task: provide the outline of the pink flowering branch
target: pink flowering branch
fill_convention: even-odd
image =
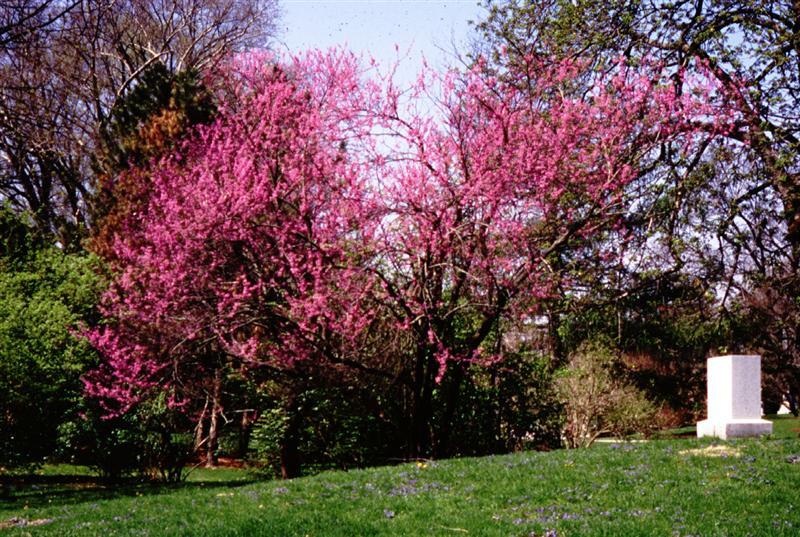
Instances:
[[[459,376],[469,364],[490,364],[499,359],[484,343],[502,322],[531,315],[540,301],[554,294],[562,276],[549,264],[554,255],[579,249],[619,223],[624,191],[663,142],[679,142],[689,151],[712,128],[722,132],[735,115],[721,102],[719,88],[701,76],[682,86],[693,90],[679,94],[656,64],[633,68],[622,64],[579,98],[564,90],[584,75],[579,62],[545,63],[532,58],[521,70],[495,78],[478,63],[466,72],[423,72],[411,88],[399,89],[390,78],[369,78],[354,57],[340,51],[314,52],[284,61],[263,53],[240,55],[214,75],[220,116],[143,175],[152,182],[143,210],[126,218],[114,244],[114,283],[102,302],[108,323],[87,336],[106,358],[100,368],[86,377],[87,392],[104,400],[111,411],[123,412],[155,390],[174,389],[177,404],[192,397],[191,387],[202,383],[222,363],[245,369],[268,367],[290,369],[299,362],[323,368],[342,365],[371,372],[365,344],[375,323],[387,319],[413,343],[400,374],[411,393],[415,449],[423,454],[432,391],[450,371]]]

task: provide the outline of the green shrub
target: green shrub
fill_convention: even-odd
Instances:
[[[172,482],[177,482],[183,478],[185,468],[193,454],[193,436],[188,418],[176,410],[168,408],[163,397],[144,403],[123,416],[107,419],[92,401],[85,401],[80,417],[62,424],[59,429],[57,457],[62,460],[92,468],[101,476],[112,481],[126,477],[135,476]]]
[[[583,343],[570,357],[568,364],[558,373],[555,383],[556,393],[564,408],[564,425],[562,433],[567,448],[589,447],[601,434],[608,433],[619,436],[626,436],[636,433],[647,434],[652,431],[657,409],[654,404],[619,371],[619,361],[610,348],[598,342]]]
[[[130,415],[112,419],[104,419],[100,410],[85,402],[81,415],[61,424],[58,431],[58,447],[56,452],[57,458],[63,461],[90,467],[105,479],[113,481],[136,474],[140,468],[143,449],[143,440],[134,417]]]
[[[384,463],[396,452],[399,442],[393,439],[393,432],[389,425],[374,415],[369,409],[375,407],[374,395],[370,391],[352,386],[326,386],[321,383],[295,394],[290,405],[285,394],[276,394],[268,405],[261,409],[250,438],[250,457],[269,473],[280,475],[282,449],[288,444],[293,445],[304,475],[332,468],[346,469]]]
[[[280,475],[280,451],[289,418],[288,414],[282,407],[272,407],[262,411],[253,428],[250,440],[251,458],[262,466],[265,471],[273,475]]]
[[[82,395],[81,375],[97,361],[96,355],[87,343],[71,332],[79,322],[90,320],[95,314],[94,308],[101,289],[101,283],[95,272],[96,259],[84,254],[69,254],[36,238],[22,219],[4,208],[0,208],[0,432],[0,468],[38,464],[54,453],[60,425],[77,419]]]
[[[525,449],[550,449],[560,445],[561,408],[553,389],[553,376],[547,356],[534,352],[521,351],[506,354],[503,361],[490,367],[473,366],[466,376],[458,406],[452,418],[452,451],[449,455],[463,456],[510,452]],[[445,418],[437,414],[435,424]]]
[[[159,479],[169,482],[178,482],[184,477],[183,471],[193,455],[194,440],[191,424],[186,416],[178,410],[168,406],[166,394],[162,393],[159,397],[145,402],[136,409],[134,416],[142,444],[142,452],[139,459],[138,472],[152,479]]]

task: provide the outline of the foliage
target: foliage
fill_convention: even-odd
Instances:
[[[797,403],[800,392],[800,350],[796,342],[800,336],[800,279],[788,272],[781,271],[768,277],[754,279],[752,286],[748,289],[740,306],[742,315],[750,331],[755,348],[763,350],[762,370],[767,381],[763,396],[765,407],[769,398],[779,405],[787,395],[793,414],[799,413]]]
[[[715,297],[708,292],[704,283],[679,272],[670,275],[659,273],[637,275],[628,293],[622,298],[615,297],[616,289],[595,289],[590,295],[572,301],[560,321],[559,334],[564,350],[574,352],[584,341],[602,338],[613,339],[632,380],[652,398],[665,404],[665,409],[677,420],[673,425],[696,422],[700,413],[705,412],[706,393],[704,371],[706,358],[711,355],[750,351],[757,332],[753,320],[740,311],[730,310],[725,315],[718,311]]]
[[[76,418],[82,395],[81,374],[97,363],[96,354],[86,341],[71,332],[81,322],[93,321],[96,316],[94,307],[101,291],[101,283],[95,273],[96,260],[84,254],[68,254],[39,240],[23,220],[4,208],[0,212],[0,312],[0,425],[3,431],[0,441],[0,466],[39,463],[54,450],[58,427],[62,422]]]
[[[184,414],[168,406],[166,396],[148,400],[147,404],[139,406],[133,418],[138,429],[138,433],[143,440],[143,448],[140,453],[141,461],[138,469],[150,478],[159,478],[168,482],[177,482],[183,478],[185,468],[194,453],[192,430],[191,424]]]
[[[276,475],[280,475],[280,453],[289,418],[283,408],[277,406],[262,410],[253,430],[250,447],[253,452],[253,459],[264,466],[267,472]]]
[[[124,233],[123,227],[132,214],[143,210],[151,193],[151,183],[141,168],[171,152],[197,125],[209,123],[214,113],[214,105],[209,93],[202,83],[197,72],[189,70],[173,74],[159,61],[144,70],[139,81],[126,96],[117,101],[111,112],[110,125],[102,147],[95,159],[95,167],[100,174],[97,191],[92,200],[95,224],[88,248],[108,261],[113,257],[114,242],[118,233]]]
[[[111,266],[120,273],[104,302],[107,315],[116,319],[93,335],[93,342],[110,356],[108,364],[90,383],[90,392],[121,405],[123,411],[132,406],[147,390],[192,386],[182,375],[200,375],[226,357],[248,362],[270,350],[279,365],[302,358],[315,350],[301,346],[306,336],[314,338],[325,301],[337,299],[319,294],[336,277],[342,296],[347,290],[346,269],[333,270],[334,263],[351,264],[344,248],[358,236],[347,216],[354,181],[361,181],[339,145],[345,135],[339,123],[347,118],[332,103],[342,107],[350,97],[352,70],[347,64],[323,76],[325,70],[297,64],[295,73],[272,67],[262,55],[241,58],[226,76],[236,100],[220,105],[220,118],[209,128],[201,129],[182,159],[164,159],[151,175],[154,194],[145,211],[131,214],[115,243],[117,261]],[[325,322],[362,322],[343,301],[336,300],[337,318]],[[180,355],[172,381],[163,384],[164,361]],[[283,344],[268,349],[273,331],[284,337]],[[330,222],[319,221],[312,215],[328,215]],[[176,404],[187,394],[174,393]]]
[[[106,419],[94,401],[82,401],[80,415],[60,424],[56,456],[61,460],[92,468],[106,480],[117,482],[126,477],[135,476],[168,482],[179,482],[185,475],[184,470],[194,453],[192,426],[184,415],[166,406],[165,397],[160,397],[146,402],[128,415]]]
[[[488,1],[489,15],[476,26],[483,38],[479,50],[492,58],[491,68],[502,75],[529,54],[560,58],[577,58],[601,72],[612,68],[623,58],[632,63],[656,60],[675,75],[672,83],[678,92],[686,91],[683,74],[703,70],[722,85],[738,112],[733,128],[704,137],[689,153],[679,154],[671,143],[665,143],[655,158],[641,166],[638,179],[626,189],[625,220],[631,238],[616,259],[593,264],[587,294],[601,304],[616,303],[641,291],[636,281],[663,278],[667,284],[678,275],[701,283],[714,299],[712,316],[708,316],[704,304],[691,316],[714,317],[720,326],[738,318],[757,321],[758,328],[744,333],[729,346],[763,353],[769,371],[768,389],[800,394],[800,351],[795,329],[798,309],[794,299],[800,278],[800,178],[798,172],[800,121],[798,59],[797,5],[787,0],[750,0],[743,2],[666,2],[528,0]],[[571,89],[585,91],[585,80]],[[615,314],[625,317],[630,312],[618,309]]]
[[[633,164],[653,150],[653,140],[680,139],[691,146],[692,117],[705,107],[704,116],[718,114],[712,88],[695,79],[696,91],[705,95],[703,104],[686,95],[679,97],[660,84],[662,74],[646,65],[639,69],[624,65],[607,77],[600,76],[582,97],[568,97],[561,91],[585,75],[582,63],[527,56],[524,63],[511,66],[506,77],[496,77],[478,61],[468,73],[443,75],[437,85],[423,80],[415,90],[436,100],[443,116],[438,130],[429,118],[405,112],[394,95],[383,115],[390,130],[399,132],[402,140],[410,146],[410,160],[397,166],[395,181],[387,186],[387,208],[392,216],[379,235],[381,262],[376,272],[385,290],[383,300],[413,341],[414,351],[407,361],[412,381],[414,432],[411,452],[444,454],[449,451],[449,429],[431,431],[427,423],[434,388],[452,369],[453,387],[441,403],[452,414],[467,363],[487,363],[500,358],[489,348],[487,338],[502,322],[537,315],[543,302],[560,286],[561,269],[555,261],[562,256],[579,257],[588,250],[601,259],[613,253],[604,248],[589,250],[595,237],[615,227],[620,193],[634,177]],[[667,115],[679,119],[675,124],[662,122]],[[429,446],[434,435],[438,445]]]
[[[4,434],[0,440],[3,456],[1,466],[35,465],[54,455],[97,467],[106,477],[117,478],[133,472],[164,470],[166,478],[175,479],[179,474],[177,467],[187,456],[178,454],[170,433],[173,429],[164,419],[166,409],[152,406],[139,408],[136,415],[117,420],[103,420],[92,402],[84,400],[81,375],[97,364],[97,355],[85,340],[74,334],[76,327],[97,320],[96,305],[103,286],[97,274],[98,260],[85,254],[70,254],[47,244],[22,220],[5,207],[0,214],[0,234],[2,238],[0,265],[0,412]]]
[[[349,469],[385,463],[397,449],[392,444],[392,428],[368,410],[367,399],[374,397],[367,390],[353,386],[319,386],[305,390],[290,406],[283,400],[275,400],[272,406],[261,411],[253,431],[250,445],[254,461],[264,466],[267,474],[281,475],[281,452],[285,445],[285,438],[290,429],[292,420],[299,422],[296,440],[298,455],[303,464],[302,471],[306,475],[329,469]]]
[[[108,143],[104,155],[106,162],[102,167],[106,174],[113,175],[134,166],[139,167],[173,149],[186,134],[189,126],[208,123],[213,116],[214,106],[209,93],[203,85],[196,70],[187,70],[172,74],[162,62],[154,62],[143,71],[136,85],[124,96],[117,101],[110,113]]]
[[[219,115],[171,155],[139,173],[153,189],[141,208],[124,216],[107,259],[116,275],[101,307],[109,322],[88,335],[106,359],[87,379],[87,389],[114,415],[121,415],[155,392],[168,392],[170,405],[198,414],[203,383],[219,368],[306,370],[313,376],[346,367],[403,387],[407,457],[451,454],[453,421],[471,364],[488,366],[502,357],[489,349],[489,337],[506,319],[530,316],[555,284],[547,260],[566,251],[577,251],[614,224],[619,191],[634,178],[633,162],[667,139],[692,145],[695,119],[703,117],[707,128],[724,128],[727,114],[715,97],[715,88],[696,76],[691,94],[677,95],[665,84],[658,66],[624,66],[597,81],[593,91],[576,100],[558,92],[583,72],[575,61],[550,65],[533,58],[514,75],[532,82],[524,90],[477,67],[462,75],[426,73],[406,95],[390,81],[365,80],[354,57],[337,51],[310,53],[279,65],[274,57],[257,54],[241,56],[221,69]],[[433,97],[441,108],[440,119],[421,114],[419,101]],[[385,322],[399,336],[380,342],[371,330]]]
[[[29,213],[37,230],[72,251],[78,251],[87,232],[96,224],[90,211],[101,173],[108,171],[109,150],[126,141],[115,138],[120,134],[115,117],[122,101],[137,93],[139,85],[149,86],[158,67],[177,77],[211,68],[227,55],[254,46],[264,46],[275,32],[279,14],[276,0],[174,0],[169,2],[134,0],[128,2],[44,0],[5,1],[0,10],[0,46],[4,58],[0,67],[0,179],[0,192],[18,213]]]
[[[141,466],[143,447],[143,437],[137,429],[134,416],[112,419],[104,419],[98,409],[84,402],[82,413],[60,424],[58,428],[57,447],[55,454],[59,460],[91,468],[104,479],[114,482],[137,473]]]
[[[525,449],[553,449],[560,446],[561,421],[563,409],[556,399],[553,387],[553,376],[548,357],[524,350],[504,353],[502,362],[489,367],[471,366],[463,382],[462,393],[455,410],[451,416],[445,415],[446,405],[442,404],[450,381],[446,376],[440,387],[434,394],[434,431],[446,428],[441,421],[448,419],[452,430],[452,452],[448,455],[461,456],[471,456],[518,451]]]
[[[555,382],[556,390],[565,410],[564,440],[568,448],[587,448],[603,433],[622,437],[635,433],[647,433],[654,429],[655,405],[646,398],[644,394],[622,376],[618,369],[618,360],[609,348],[595,342],[587,342],[570,356],[568,365],[562,370]]]

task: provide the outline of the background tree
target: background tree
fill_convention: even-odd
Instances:
[[[13,48],[19,43],[25,41],[28,35],[47,30],[69,11],[77,6],[80,2],[76,0],[66,2],[59,0],[12,0],[3,3],[0,7],[0,49],[5,50]]]
[[[628,222],[638,238],[636,262],[602,268],[607,277],[595,279],[615,288],[611,301],[638,292],[636,281],[654,281],[634,274],[659,272],[669,281],[677,272],[704,283],[717,300],[716,320],[722,326],[734,322],[738,311],[760,310],[769,338],[738,342],[738,350],[761,349],[768,361],[785,373],[796,370],[796,346],[779,317],[751,302],[769,286],[774,296],[790,296],[797,276],[798,183],[797,171],[798,17],[797,4],[785,1],[574,2],[538,1],[486,2],[490,15],[478,25],[483,40],[477,46],[495,56],[494,66],[501,71],[527,53],[586,58],[600,71],[612,69],[621,56],[633,61],[658,61],[674,73],[673,84],[678,92],[688,91],[679,74],[707,68],[735,101],[741,115],[735,127],[721,136],[710,136],[691,153],[680,157],[673,144],[664,144],[658,158],[629,190]]]
[[[205,1],[181,0],[120,2],[94,0],[73,5],[69,2],[50,2],[46,10],[62,14],[44,28],[26,33],[5,51],[0,66],[0,153],[0,191],[16,210],[30,212],[40,230],[56,237],[63,245],[74,248],[90,224],[90,199],[97,177],[115,172],[113,155],[119,143],[113,109],[157,63],[173,76],[213,67],[226,54],[254,46],[264,46],[274,31],[277,9],[274,0],[256,2],[232,0]],[[31,10],[25,1],[7,7],[15,21]]]
[[[170,73],[164,64],[157,62],[148,67],[142,74],[139,83],[124,97],[119,100],[112,111],[109,130],[112,134],[103,152],[104,174],[99,177],[97,188],[93,195],[93,216],[95,223],[88,248],[107,260],[113,256],[113,243],[130,214],[143,209],[151,193],[150,182],[143,171],[149,164],[174,150],[198,125],[210,123],[216,110],[211,95],[200,80],[197,72],[189,70],[176,74]]]

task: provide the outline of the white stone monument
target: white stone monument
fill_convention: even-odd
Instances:
[[[709,358],[707,362],[707,375],[708,419],[697,423],[697,437],[711,436],[723,439],[764,435],[772,433],[772,422],[762,419],[761,408],[761,358],[757,355],[729,355]]]

